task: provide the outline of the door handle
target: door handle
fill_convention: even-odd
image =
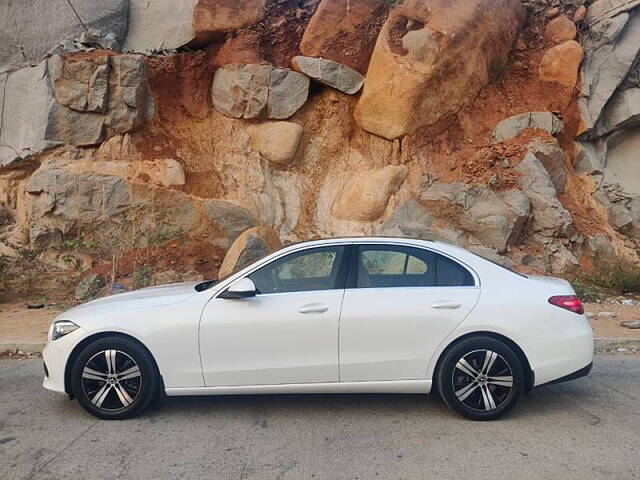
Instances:
[[[441,301],[433,304],[432,303],[432,308],[437,309],[457,309],[461,307],[463,305],[459,302],[449,301]]]
[[[310,304],[302,306],[298,309],[299,313],[305,314],[312,313],[323,313],[327,312],[329,308],[328,305],[322,304]]]

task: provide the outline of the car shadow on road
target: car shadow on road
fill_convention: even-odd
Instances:
[[[437,395],[405,394],[281,394],[277,395],[241,395],[178,397],[167,397],[156,403],[143,415],[152,421],[174,415],[180,416],[186,412],[197,415],[206,415],[211,414],[237,417],[245,415],[252,415],[257,411],[273,416],[295,415],[308,416],[311,411],[315,417],[329,416],[338,414],[356,420],[360,417],[387,417],[397,415],[416,417],[436,415],[466,421],[449,409]],[[520,420],[536,415],[553,415],[567,406],[559,395],[546,388],[542,388],[522,397],[515,409],[505,416],[503,420]]]

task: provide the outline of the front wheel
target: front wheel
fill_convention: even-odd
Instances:
[[[453,346],[444,356],[437,373],[438,390],[446,404],[455,411],[471,420],[492,420],[500,417],[513,408],[524,390],[524,372],[521,360],[510,346],[492,337],[479,336],[466,339]]]
[[[148,352],[138,344],[128,339],[120,337],[108,337],[99,339],[85,347],[77,357],[72,367],[71,378],[73,392],[82,407],[95,416],[104,419],[122,419],[131,417],[141,412],[155,398],[159,383],[155,365]]]

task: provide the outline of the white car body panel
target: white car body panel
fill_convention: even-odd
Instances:
[[[340,322],[340,379],[347,382],[358,381],[411,380],[424,379],[429,361],[440,343],[475,307],[479,294],[479,287],[400,287],[386,288],[346,289]],[[440,305],[446,307],[448,303],[461,305],[456,308],[436,308]]]
[[[338,330],[343,290],[318,291],[260,295],[238,301],[217,298],[210,301],[204,311],[200,328],[202,367],[206,386],[262,385],[320,382],[338,382]]]
[[[43,385],[52,391],[65,392],[65,370],[73,350],[80,342],[97,334],[115,332],[134,337],[149,350],[158,365],[167,393],[171,395],[331,392],[428,392],[438,359],[447,346],[464,335],[480,332],[499,334],[514,342],[524,353],[538,385],[564,377],[590,364],[593,356],[593,336],[586,317],[549,304],[546,299],[555,295],[575,295],[572,287],[564,280],[534,277],[526,278],[503,269],[461,248],[437,242],[391,238],[351,238],[322,240],[287,247],[246,268],[205,291],[197,292],[194,284],[161,286],[113,296],[84,304],[61,314],[55,320],[72,320],[80,329],[46,345],[43,354],[49,373]],[[268,295],[236,300],[216,298],[232,283],[275,259],[295,251],[321,246],[376,242],[426,248],[454,258],[472,271],[479,287],[420,287],[415,290],[431,290],[422,297],[408,288],[400,289],[398,299],[388,297],[390,289],[362,289],[342,303],[341,298],[346,290],[277,294],[271,297],[288,297],[266,314],[251,316],[252,307],[269,302]],[[419,313],[437,302],[452,299],[465,305],[453,314],[438,312],[437,316],[421,319]],[[310,303],[321,303],[330,307],[324,313],[300,314],[295,310]],[[401,323],[384,323],[393,318],[394,308],[407,315]],[[368,313],[381,316],[367,323]]]

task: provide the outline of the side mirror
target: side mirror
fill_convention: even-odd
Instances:
[[[245,277],[235,282],[225,291],[220,294],[218,298],[231,299],[236,299],[252,297],[256,295],[256,288],[254,282],[250,279]]]

